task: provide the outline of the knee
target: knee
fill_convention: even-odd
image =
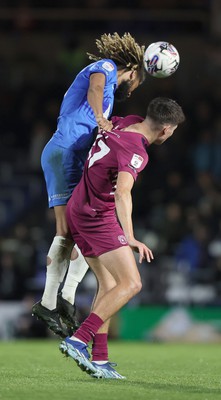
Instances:
[[[137,279],[130,280],[129,284],[128,285],[128,291],[131,296],[131,298],[133,297],[141,291],[142,287],[142,283],[140,279],[139,278]]]
[[[77,259],[79,256],[79,255],[75,247],[73,247],[71,254],[70,260],[71,259],[73,261]]]

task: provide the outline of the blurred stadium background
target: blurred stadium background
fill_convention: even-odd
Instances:
[[[42,325],[31,318],[31,305],[41,297],[44,285],[46,255],[54,232],[53,212],[48,210],[45,185],[40,165],[41,150],[56,129],[56,120],[63,95],[79,70],[88,63],[86,52],[95,50],[95,39],[105,32],[131,33],[139,43],[147,46],[154,41],[163,40],[173,43],[180,53],[181,61],[178,71],[168,79],[157,79],[147,76],[145,83],[136,91],[128,102],[115,105],[114,114],[123,115],[131,113],[145,114],[147,102],[157,95],[173,97],[183,106],[187,120],[170,141],[161,147],[151,147],[149,167],[142,173],[133,192],[134,204],[134,222],[137,238],[146,242],[154,252],[155,260],[151,265],[142,265],[140,269],[143,282],[143,291],[122,310],[113,322],[111,332],[112,338],[151,340],[221,341],[221,118],[220,114],[221,90],[221,1],[214,0],[84,0],[80,2],[71,0],[15,0],[9,1],[1,0],[0,11],[0,79],[1,83],[0,100],[0,254],[0,339],[47,337],[51,336]],[[77,302],[82,318],[87,314],[95,289],[95,282],[90,271],[79,288]]]

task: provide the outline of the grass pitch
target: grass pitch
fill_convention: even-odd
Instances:
[[[127,377],[127,381],[115,380],[95,380],[79,369],[73,360],[64,358],[58,349],[59,341],[55,340],[35,341],[0,342],[0,400],[7,400],[116,400],[198,400],[221,400],[221,347],[217,344],[198,345],[168,344],[152,344],[132,342],[110,342],[110,360],[118,362],[118,372]]]

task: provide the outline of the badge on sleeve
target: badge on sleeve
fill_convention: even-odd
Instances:
[[[134,168],[140,168],[144,160],[142,156],[141,158],[141,156],[137,154],[133,154],[133,156],[130,163]]]
[[[110,72],[114,70],[114,68],[113,64],[109,63],[111,62],[106,61],[102,64],[102,68],[103,68],[108,71]]]

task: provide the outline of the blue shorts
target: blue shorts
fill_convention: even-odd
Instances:
[[[49,209],[55,206],[66,205],[76,185],[77,185],[81,178],[85,161],[87,156],[88,150],[75,151],[71,148],[66,149],[55,144],[52,139],[46,144],[46,145],[42,153],[41,159],[41,163],[45,178],[48,196]]]

